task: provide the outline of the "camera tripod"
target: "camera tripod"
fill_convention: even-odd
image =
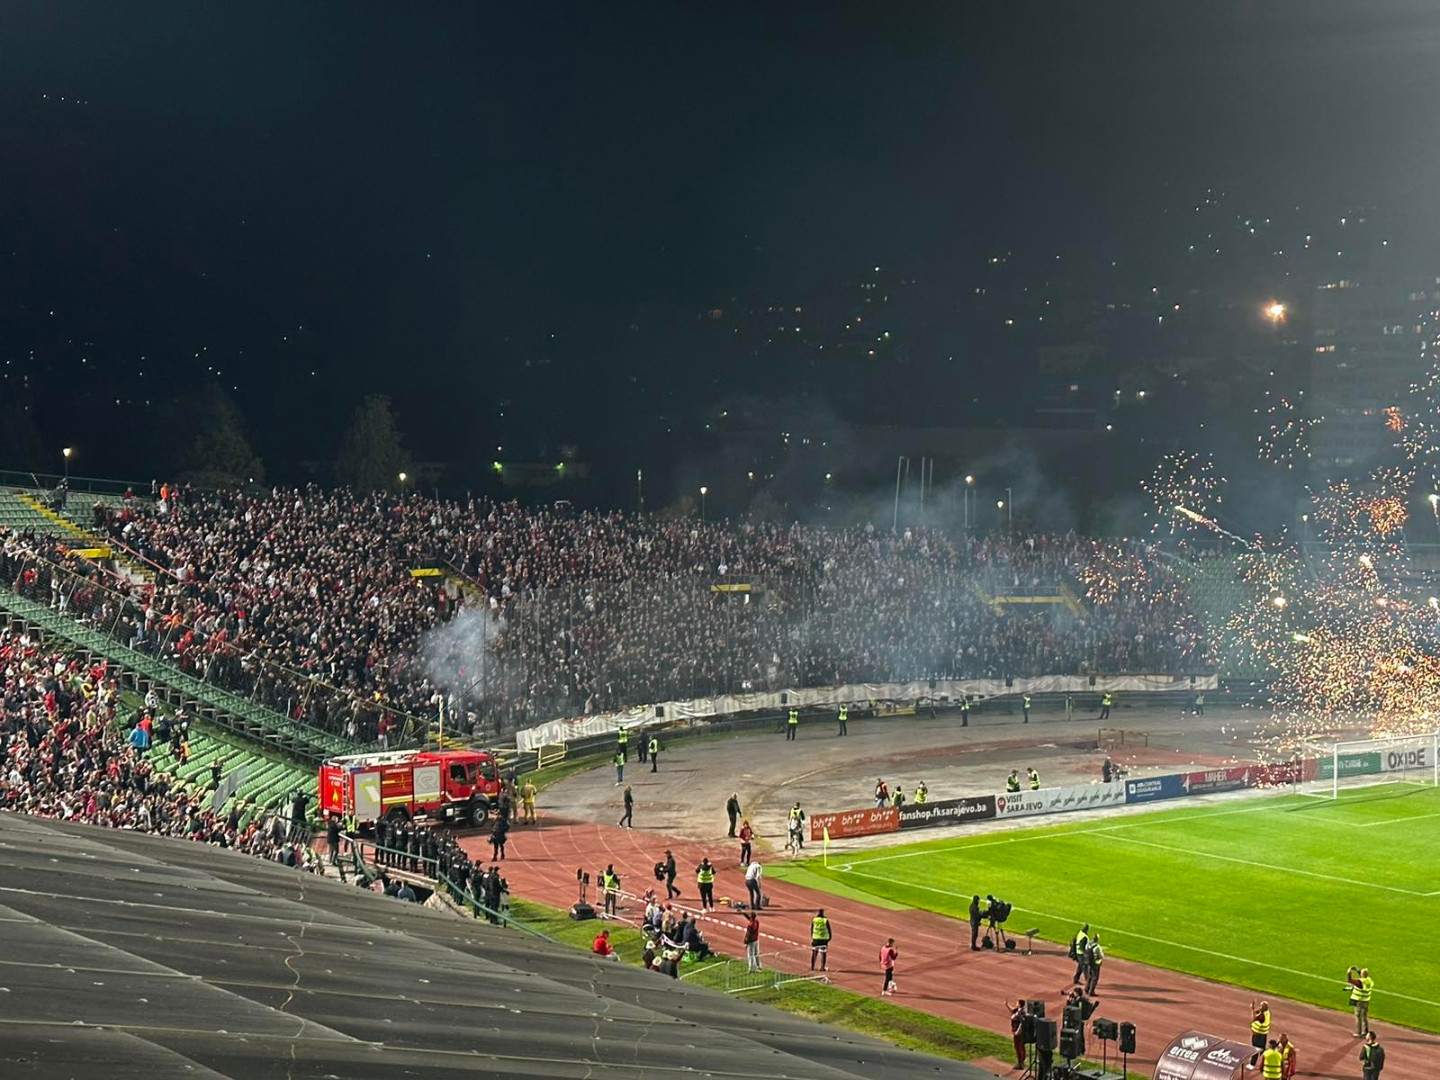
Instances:
[[[998,924],[992,920],[988,922],[982,939],[990,942],[993,949],[998,952],[1004,951],[1007,946],[1008,938],[1002,925]]]

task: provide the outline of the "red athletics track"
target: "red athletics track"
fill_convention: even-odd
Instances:
[[[829,964],[833,982],[848,989],[878,995],[880,977],[876,956],[886,937],[895,936],[900,954],[895,1003],[975,1026],[1009,1034],[1004,998],[1043,998],[1050,1016],[1057,1016],[1075,966],[1057,945],[1038,942],[1033,956],[1016,953],[970,952],[967,923],[919,910],[891,911],[779,881],[767,881],[765,891],[772,904],[760,918],[767,940],[761,952],[788,951],[780,966],[802,971],[808,964],[808,920],[823,906],[835,929]],[[683,906],[698,901],[693,867],[707,854],[717,866],[716,897],[746,897],[743,876],[734,863],[739,846],[719,847],[671,837],[652,829],[577,823],[543,816],[539,828],[517,825],[511,830],[504,870],[513,896],[567,909],[578,898],[574,872],[581,867],[593,876],[613,862],[630,897],[620,908],[621,918],[636,921],[641,909],[634,896],[655,885],[653,867],[668,846],[676,855]],[[1151,1073],[1155,1057],[1176,1034],[1192,1028],[1249,1042],[1249,991],[1111,957],[1104,966],[1096,1015],[1137,1024],[1139,1054],[1129,1060],[1133,1072]],[[1358,1078],[1359,1040],[1352,1038],[1353,1018],[1348,1014],[1271,997],[1275,1033],[1286,1032],[1298,1048],[1300,1077]],[[1381,1022],[1374,1027],[1387,1052],[1386,1080],[1432,1080],[1440,1071],[1440,1038]],[[740,916],[723,908],[700,926],[712,945],[731,956],[743,956]],[[480,834],[464,839],[465,850],[489,863],[490,846]],[[1004,1074],[1014,1062],[984,1061],[977,1063]],[[1098,1058],[1099,1044],[1090,1039],[1088,1049]]]

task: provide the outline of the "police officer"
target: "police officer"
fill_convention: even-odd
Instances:
[[[1031,767],[1027,769],[1027,776],[1030,790],[1034,791],[1041,789],[1041,781],[1038,772]]]
[[[817,957],[820,961],[820,968],[822,972],[826,971],[828,960],[828,947],[832,938],[832,931],[830,923],[823,909],[819,909],[812,921],[812,950],[809,969],[814,970]]]
[[[798,709],[791,707],[788,712],[786,731],[786,741],[795,741],[798,729],[799,717]]]
[[[1018,770],[1012,770],[1006,781],[1006,793],[1018,793],[1021,789],[1020,781],[1018,775]]]
[[[389,821],[383,818],[375,824],[376,841],[377,847],[375,861],[377,865],[387,865],[389,856],[385,849],[389,847],[390,827]]]
[[[652,736],[648,742],[648,753],[652,767],[652,773],[658,772],[658,756],[660,749],[660,745],[657,737]]]
[[[1103,694],[1101,702],[1100,720],[1107,720],[1110,716],[1110,711],[1112,703],[1112,696],[1108,691]]]
[[[847,726],[848,718],[848,706],[842,703],[839,708],[837,717],[838,725],[837,736],[844,736],[848,734]]]
[[[1029,693],[1022,694],[1022,704],[1023,722],[1028,724],[1030,718],[1031,698]]]
[[[968,727],[970,708],[970,703],[968,697],[962,697],[960,707],[962,722],[962,727]]]
[[[713,889],[715,877],[715,869],[706,856],[696,868],[696,878],[700,896],[701,910],[705,913],[714,909],[714,900]]]

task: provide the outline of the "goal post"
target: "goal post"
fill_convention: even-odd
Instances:
[[[1367,740],[1336,742],[1318,750],[1314,758],[1314,774],[1298,786],[1299,793],[1338,799],[1341,789],[1389,783],[1404,783],[1440,787],[1440,731],[1413,735],[1399,735]]]

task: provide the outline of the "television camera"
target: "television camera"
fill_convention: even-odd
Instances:
[[[980,916],[986,923],[985,935],[982,944],[983,948],[1014,950],[1016,946],[1015,939],[1008,937],[1002,925],[1009,919],[1014,905],[987,893],[986,899],[987,903]]]

